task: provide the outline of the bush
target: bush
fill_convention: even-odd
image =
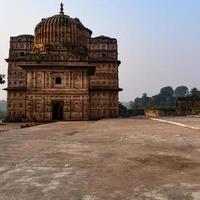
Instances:
[[[159,106],[148,107],[145,109],[156,110],[160,110],[164,111],[169,110],[174,110],[177,108],[175,106],[161,105]]]
[[[2,120],[6,118],[7,113],[4,111],[0,110],[0,120]]]

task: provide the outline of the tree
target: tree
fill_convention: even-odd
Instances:
[[[5,75],[1,74],[0,75],[0,84],[4,84],[5,82]]]
[[[185,97],[189,94],[189,90],[188,87],[184,86],[180,86],[176,88],[175,91],[175,96],[176,98],[181,97]]]
[[[160,93],[161,96],[173,96],[174,95],[174,91],[172,87],[170,86],[165,87],[161,88]]]
[[[168,108],[175,107],[176,103],[176,98],[179,97],[185,97],[189,95],[192,96],[196,96],[200,97],[200,92],[197,88],[193,88],[190,93],[188,87],[184,86],[178,86],[175,90],[175,92],[171,86],[167,86],[160,89],[160,93],[151,97],[147,97],[149,96],[145,93],[143,93],[142,97],[138,97],[133,101],[135,102],[129,102],[129,107],[132,109],[137,109],[156,108]]]
[[[141,108],[142,106],[140,98],[137,97],[134,102],[134,104],[132,104],[132,108]]]
[[[191,96],[196,97],[200,97],[200,91],[196,88],[192,88],[190,92]]]
[[[143,95],[141,99],[142,106],[143,108],[147,108],[151,103],[151,99],[152,98],[148,97],[147,93],[143,93]]]
[[[152,106],[154,107],[155,106],[159,106],[161,103],[161,98],[159,94],[157,95],[152,96]]]
[[[173,88],[170,86],[165,87],[161,88],[159,96],[160,101],[160,105],[171,105],[175,103],[175,99],[174,92]]]
[[[135,102],[130,102],[130,108],[135,109],[144,109],[150,106],[152,101],[152,99],[153,98],[149,97],[148,96],[145,92],[140,99],[139,97],[138,99],[138,97],[133,101]]]
[[[130,100],[128,107],[129,108],[131,109],[134,108],[135,102],[131,101]]]

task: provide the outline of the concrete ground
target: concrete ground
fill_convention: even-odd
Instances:
[[[0,135],[2,132],[9,131],[19,129],[20,129],[21,124],[19,123],[3,123],[1,124],[0,122]]]
[[[178,123],[184,124],[190,126],[195,127],[200,129],[200,117],[195,117],[194,115],[193,117],[187,116],[189,117],[163,117],[160,119],[167,120]]]
[[[105,120],[94,122],[64,122],[48,124],[30,128],[9,131],[0,133],[0,200],[169,200],[200,200],[200,131],[191,130],[186,128],[145,119],[116,119],[114,120]]]

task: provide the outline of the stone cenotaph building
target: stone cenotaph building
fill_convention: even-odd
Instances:
[[[18,121],[24,118],[28,121],[36,120],[39,121],[65,120],[93,120],[105,118],[113,118],[118,117],[119,111],[119,98],[118,94],[121,89],[119,88],[118,69],[120,62],[118,59],[118,47],[116,39],[103,36],[92,38],[92,31],[84,26],[78,18],[72,18],[64,14],[63,5],[61,3],[60,13],[51,17],[43,18],[40,23],[36,26],[34,35],[22,35],[10,38],[10,43],[9,58],[6,60],[8,64],[8,86],[6,89],[8,93],[7,99],[8,103],[8,120],[13,121]]]

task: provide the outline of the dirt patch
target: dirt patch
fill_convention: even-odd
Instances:
[[[0,133],[7,132],[9,130],[0,130]]]
[[[130,160],[138,162],[146,166],[158,166],[169,169],[176,170],[182,170],[191,169],[195,168],[200,167],[200,163],[192,161],[192,160],[184,158],[184,157],[172,155],[157,155],[149,154],[148,156],[142,157],[129,158]]]
[[[72,131],[67,133],[66,133],[63,135],[69,136],[73,136],[79,133],[78,131]]]

